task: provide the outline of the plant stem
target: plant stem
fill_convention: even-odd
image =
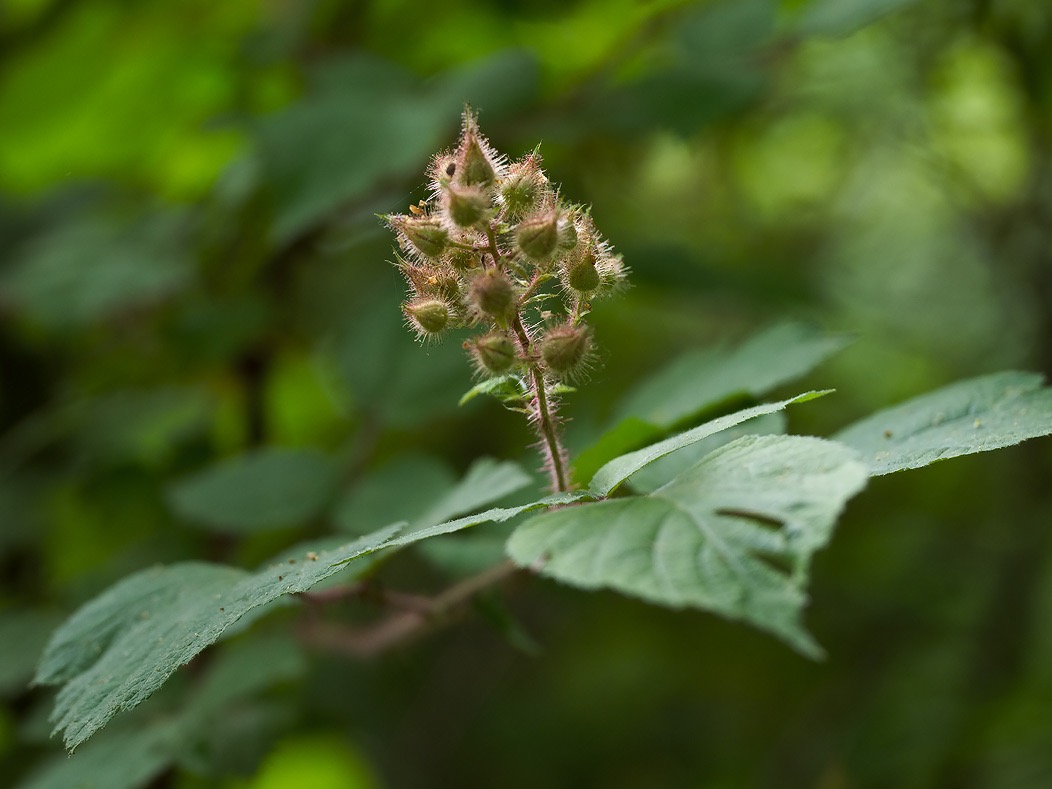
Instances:
[[[547,393],[543,370],[531,353],[532,342],[522,320],[521,314],[516,312],[511,323],[518,339],[529,368],[535,408],[538,433],[548,462],[552,493],[569,491],[570,485],[566,468],[565,453],[559,439],[558,424],[554,417],[554,410]],[[488,241],[488,248],[495,265],[499,266],[502,261],[493,227],[485,221],[482,226]],[[527,290],[529,294],[539,283],[539,278],[533,281]]]
[[[300,629],[301,636],[313,646],[327,649],[354,657],[374,657],[414,639],[455,613],[480,592],[497,583],[507,580],[520,569],[511,562],[505,561],[454,585],[433,598],[415,598],[427,604],[412,607],[381,621],[374,626],[363,630],[350,630],[316,621],[307,621]],[[358,590],[352,586],[351,597]]]
[[[546,455],[549,459],[549,469],[552,493],[569,491],[569,485],[565,465],[565,454],[559,439],[557,423],[547,394],[543,371],[536,362],[529,362],[536,415],[536,425]],[[524,352],[528,354],[531,342],[520,317],[517,313],[512,324]]]

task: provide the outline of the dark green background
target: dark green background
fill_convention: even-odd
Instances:
[[[228,456],[263,447],[316,448],[347,461],[338,496],[407,453],[427,456],[439,484],[482,454],[536,464],[522,420],[492,403],[456,404],[472,378],[456,342],[420,348],[403,328],[389,235],[374,217],[421,198],[428,155],[454,141],[462,102],[470,101],[495,147],[519,157],[541,140],[546,170],[572,200],[591,204],[597,224],[631,266],[633,289],[593,313],[603,364],[565,407],[572,448],[593,438],[632,383],[682,353],[793,316],[859,335],[857,342],[793,389],[836,387],[836,395],[791,411],[792,431],[824,435],[878,408],[958,378],[1014,367],[1052,373],[1052,6],[1038,0],[929,0],[466,2],[7,0],[0,8],[0,655],[0,774],[16,783],[62,755],[45,722],[50,694],[25,687],[47,634],[62,617],[124,575],[156,563],[200,558],[250,567],[291,543],[334,531],[324,517],[245,537],[219,533],[180,516],[168,492],[172,482]],[[769,637],[697,612],[670,612],[611,594],[586,594],[530,580],[480,614],[374,664],[305,652],[261,692],[233,700],[210,718],[194,751],[138,785],[187,787],[377,786],[818,787],[1052,787],[1052,446],[1046,441],[875,481],[847,510],[832,547],[818,556],[809,624],[830,657],[812,664]],[[178,710],[231,641],[199,659],[129,720],[150,726]],[[264,664],[291,643],[297,614],[283,610],[239,639]],[[391,584],[420,592],[441,588],[443,573],[410,556],[390,568]],[[533,655],[490,624],[511,615],[539,645]],[[129,725],[118,717],[98,741]]]

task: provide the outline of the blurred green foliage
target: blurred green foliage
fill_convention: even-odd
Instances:
[[[527,427],[483,397],[457,408],[472,380],[457,341],[421,349],[399,323],[400,286],[376,213],[403,209],[431,152],[453,140],[464,100],[476,107],[497,148],[519,156],[541,139],[546,170],[585,203],[633,271],[634,289],[593,313],[603,364],[566,402],[571,449],[593,442],[635,381],[675,359],[791,315],[860,337],[805,381],[838,393],[790,414],[790,431],[827,435],[862,415],[949,381],[1011,367],[1052,372],[1052,6],[1032,0],[773,0],[520,2],[170,2],[149,0],[11,0],[0,8],[0,694],[0,774],[30,786],[72,786],[99,764],[96,786],[297,786],[307,779],[336,786],[1044,787],[1052,784],[1052,511],[1048,441],[877,481],[851,504],[832,545],[817,557],[809,625],[830,656],[812,665],[769,638],[700,613],[670,612],[611,594],[586,595],[535,580],[505,601],[487,597],[482,615],[379,663],[356,663],[297,645],[295,615],[279,610],[204,654],[147,703],[68,759],[49,735],[50,693],[25,687],[48,632],[88,597],[152,563],[207,559],[248,568],[307,537],[371,530],[374,513],[415,518],[481,455],[534,463]],[[393,585],[427,592],[465,570],[423,553],[396,568]],[[233,503],[207,496],[209,481],[223,474],[257,475]],[[396,502],[385,481],[410,468],[421,488]],[[290,455],[327,468],[304,482],[280,468]],[[238,531],[246,503],[265,505],[266,530]],[[337,504],[335,524],[314,516],[323,501]],[[528,635],[541,646],[539,658],[516,648]],[[260,489],[291,508],[277,513]]]

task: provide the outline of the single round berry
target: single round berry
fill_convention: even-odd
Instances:
[[[560,378],[571,378],[583,372],[586,365],[592,342],[588,331],[584,326],[563,325],[550,328],[540,344],[540,352],[545,366],[550,373]]]
[[[408,303],[403,309],[420,334],[427,336],[437,335],[446,329],[449,325],[451,316],[448,304],[440,299],[428,298],[421,298]]]
[[[429,217],[400,216],[391,218],[390,223],[397,230],[401,232],[408,241],[420,254],[429,259],[434,259],[438,257],[446,250],[449,239],[448,230],[436,219]]]
[[[589,293],[597,289],[601,283],[601,278],[596,266],[595,257],[589,254],[570,261],[567,265],[565,271],[565,284],[571,289],[580,293]]]
[[[543,216],[525,220],[516,227],[515,234],[516,244],[525,256],[535,261],[541,261],[547,259],[555,250],[559,242],[558,227],[558,218],[555,211]]]
[[[500,332],[491,332],[466,343],[477,363],[480,369],[495,375],[506,373],[516,363],[517,359],[515,344],[507,334]]]
[[[499,321],[509,318],[515,312],[517,296],[516,288],[510,279],[503,273],[495,269],[488,269],[472,279],[469,288],[469,299],[472,305],[482,314]]]
[[[485,215],[490,203],[485,194],[477,187],[458,188],[453,186],[447,187],[449,216],[458,227],[469,227],[480,221]]]

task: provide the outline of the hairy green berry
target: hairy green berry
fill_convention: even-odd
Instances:
[[[515,286],[508,276],[496,269],[488,269],[473,278],[469,285],[468,293],[469,301],[480,314],[502,323],[512,316],[516,309],[517,292]]]
[[[525,256],[535,261],[542,261],[548,259],[555,250],[558,244],[558,212],[552,211],[544,215],[527,219],[520,223],[515,230],[515,238],[517,246]]]
[[[585,254],[573,258],[566,263],[564,270],[564,278],[565,286],[579,293],[586,294],[595,290],[601,285],[601,277],[596,267],[596,260],[593,254]]]
[[[532,154],[522,161],[512,164],[507,175],[500,185],[500,197],[510,218],[517,219],[536,210],[545,194],[547,180],[539,167],[539,155]]]
[[[577,247],[579,238],[576,224],[572,221],[565,221],[560,224],[558,231],[558,246],[561,251],[572,251]]]
[[[587,367],[587,360],[592,347],[592,339],[586,327],[567,324],[550,328],[540,343],[540,354],[546,368],[550,373],[559,378],[573,378],[582,374]]]
[[[467,186],[477,186],[488,188],[493,184],[497,177],[502,158],[494,151],[478,129],[477,115],[465,106],[462,131],[453,172],[446,172],[451,177],[455,177],[458,183]]]
[[[424,216],[419,217],[398,215],[388,217],[389,224],[408,242],[410,246],[426,258],[431,259],[437,258],[446,250],[449,239],[449,233],[447,229],[438,219]]]
[[[479,267],[481,264],[478,254],[471,250],[457,247],[453,247],[448,256],[448,263],[454,269],[459,272],[465,272]]]
[[[479,187],[470,186],[461,188],[449,184],[447,188],[447,202],[450,219],[460,227],[470,227],[483,219],[491,202]]]
[[[465,135],[464,146],[456,166],[456,176],[460,183],[470,186],[475,185],[486,187],[492,184],[496,174],[493,165],[480,143],[477,133],[473,128],[471,132]]]
[[[476,338],[465,343],[480,371],[495,375],[506,373],[517,361],[515,345],[511,337],[502,332],[492,332]]]
[[[444,331],[450,324],[451,312],[448,304],[441,299],[427,298],[419,298],[404,305],[404,311],[419,335],[429,337],[437,335]]]

